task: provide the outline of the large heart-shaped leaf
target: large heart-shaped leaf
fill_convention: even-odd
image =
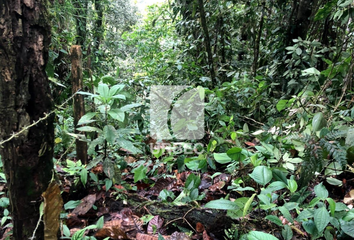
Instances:
[[[249,174],[251,178],[255,180],[258,184],[263,185],[263,186],[270,182],[272,178],[272,172],[268,167],[264,166],[257,166],[253,171],[251,174]]]

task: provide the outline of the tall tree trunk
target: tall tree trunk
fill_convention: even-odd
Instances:
[[[48,59],[48,48],[50,41],[50,29],[47,10],[46,0],[0,0],[0,142],[7,139],[20,130],[45,116],[51,111],[52,103],[49,86],[45,70],[45,66]],[[46,189],[52,177],[53,165],[53,152],[54,136],[53,117],[51,115],[42,121],[1,145],[0,152],[4,163],[4,167],[7,179],[13,224],[13,239],[18,240],[29,239],[32,235],[39,219],[39,207],[41,200],[41,195]],[[36,239],[44,239],[43,232],[43,224],[40,225],[35,234]]]
[[[83,88],[83,84],[82,61],[82,53],[80,45],[73,45],[70,51],[72,62],[72,92],[73,94]],[[85,115],[85,108],[84,99],[83,95],[77,94],[74,97],[73,107],[74,111],[74,119],[75,133],[81,133],[75,128],[79,127],[77,125],[81,117]],[[76,147],[77,159],[81,160],[85,164],[87,164],[87,143],[76,138]]]
[[[99,51],[100,45],[103,38],[104,32],[103,21],[103,17],[104,7],[102,1],[103,0],[95,0],[95,8],[97,16],[96,15],[95,26],[95,31],[94,29],[95,35],[94,43],[95,47],[95,51]]]
[[[87,14],[88,0],[74,0],[73,4],[76,10],[76,29],[77,33],[76,42],[77,45],[81,45],[83,47],[84,43],[86,39],[86,26],[87,22],[86,17],[87,19]]]
[[[198,0],[199,6],[200,16],[200,20],[204,35],[205,40],[204,41],[205,46],[207,54],[208,60],[208,64],[212,82],[212,85],[213,89],[217,85],[215,72],[214,68],[213,57],[210,38],[207,24],[206,19],[204,7],[204,1],[202,0]]]

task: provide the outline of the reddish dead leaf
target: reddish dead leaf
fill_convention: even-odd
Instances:
[[[255,147],[256,145],[254,143],[250,142],[245,142],[246,145],[251,147]]]
[[[204,227],[202,223],[198,222],[197,222],[196,226],[196,230],[199,234],[200,233],[204,231]]]
[[[12,236],[12,227],[10,228],[6,228],[5,232],[3,234],[2,238],[0,240],[13,239],[9,237]]]
[[[63,201],[61,197],[61,191],[59,186],[55,181],[51,182],[46,190],[42,195],[44,199],[44,206],[43,213],[44,211],[43,220],[45,228],[44,231],[44,236],[46,240],[57,239],[57,235],[59,228],[59,217],[62,209],[63,203]]]
[[[206,230],[204,230],[203,233],[203,240],[212,240],[210,236],[208,235]]]
[[[158,240],[158,235],[151,235],[139,233],[137,233],[136,238],[136,240]],[[163,235],[164,239],[166,240],[170,240],[170,236],[167,236]]]
[[[103,172],[103,165],[102,164],[98,164],[97,166],[91,169],[91,172],[95,174],[102,174]]]
[[[225,186],[225,182],[224,181],[220,181],[216,183],[209,187],[209,190],[213,192],[218,191],[219,191]]]
[[[160,229],[162,228],[164,221],[164,219],[157,215],[158,216],[153,216],[155,217],[151,220],[150,221],[147,228],[147,231],[149,234],[160,233]]]
[[[80,204],[73,210],[72,214],[79,216],[80,215],[84,215],[91,209],[94,204],[96,200],[96,194],[91,194],[82,199]]]
[[[108,237],[111,239],[126,239],[128,238],[125,232],[120,228],[116,226],[112,226],[110,227],[105,227],[101,229],[100,229],[95,233],[95,237],[101,239],[107,238]]]

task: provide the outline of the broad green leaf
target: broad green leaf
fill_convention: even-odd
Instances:
[[[108,111],[108,113],[112,118],[121,122],[123,122],[125,118],[125,113],[120,109],[112,109]]]
[[[286,175],[285,173],[278,169],[273,169],[272,172],[273,172],[273,176],[275,180],[285,182],[283,183],[288,184],[288,179],[287,181]]]
[[[94,132],[101,133],[102,131],[102,130],[96,127],[86,126],[81,127],[77,128],[78,131],[87,132]]]
[[[279,208],[279,209],[282,214],[289,222],[293,223],[293,219],[289,211],[286,207],[282,206],[280,207]]]
[[[240,160],[241,152],[242,152],[242,148],[235,147],[230,149],[227,151],[227,155],[232,159],[235,160]]]
[[[109,90],[109,96],[112,97],[118,92],[120,92],[124,87],[124,85],[118,85],[120,84],[112,86]]]
[[[294,209],[298,208],[299,204],[300,203],[292,202],[288,202],[284,204],[284,207],[288,209],[290,211]]]
[[[105,179],[105,182],[106,192],[109,191],[109,190],[112,186],[113,185],[113,181],[110,179]]]
[[[129,104],[122,106],[124,107],[119,108],[124,112],[125,112],[133,108],[138,107],[143,105],[139,103],[131,103],[133,104]]]
[[[311,75],[319,76],[320,74],[320,73],[316,68],[312,67],[313,68],[307,68],[309,69],[302,70],[302,76],[306,76]]]
[[[279,226],[283,226],[283,224],[281,220],[279,219],[280,218],[274,215],[268,215],[264,218],[274,223]]]
[[[195,175],[195,174],[191,173],[193,174],[190,174],[187,178],[185,183],[185,187],[190,190],[194,188],[198,188],[201,182],[201,181],[200,177]]]
[[[349,222],[343,221],[341,218],[340,223],[341,227],[343,231],[346,234],[353,238],[354,238],[354,220],[352,220]]]
[[[313,214],[313,210],[304,209],[301,213],[300,211],[300,213],[296,219],[297,219],[297,221],[301,222],[305,220],[313,218],[314,212]]]
[[[116,139],[117,144],[121,147],[129,151],[134,154],[139,153],[141,153],[141,150],[135,147],[132,142],[123,138],[120,138]]]
[[[66,224],[61,225],[63,226],[63,232],[64,236],[69,238],[71,234],[70,231],[70,230]]]
[[[330,228],[326,228],[325,232],[324,233],[325,240],[334,240],[334,238],[331,232],[333,231],[333,229],[331,226]]]
[[[270,204],[270,200],[271,200],[267,195],[263,194],[259,194],[258,196],[257,194],[258,199],[262,201],[264,204],[269,205]]]
[[[296,192],[296,191],[298,187],[297,183],[294,179],[290,179],[289,181],[288,179],[288,188],[292,194],[293,193]]]
[[[233,160],[226,154],[228,153],[215,153],[213,154],[214,156],[215,161],[221,164],[224,164],[229,163]]]
[[[336,202],[336,212],[344,211],[348,209],[348,208],[344,203],[340,202]]]
[[[324,199],[328,198],[328,191],[322,183],[319,184],[314,187],[314,191],[317,197],[321,198],[322,200],[326,200]]]
[[[106,125],[103,129],[103,133],[105,140],[107,140],[108,143],[113,144],[115,142],[116,136],[116,129],[111,125]]]
[[[277,103],[276,107],[279,112],[283,110],[287,107],[288,101],[289,100],[281,100]]]
[[[163,201],[167,201],[168,199],[169,196],[171,199],[175,199],[175,196],[173,192],[171,191],[169,191],[165,189],[163,189],[160,193],[158,197],[159,198]]]
[[[94,122],[96,121],[91,119],[97,115],[97,113],[95,112],[90,112],[81,117],[77,124],[78,125],[88,124]]]
[[[312,121],[312,129],[314,132],[319,131],[324,127],[325,127],[327,123],[326,124],[326,120],[325,120],[322,112],[319,112],[315,114]]]
[[[264,186],[265,185],[271,181],[272,177],[272,172],[268,167],[264,166],[257,166],[249,176],[253,179],[259,184]]]
[[[268,187],[264,189],[260,192],[263,194],[267,194],[283,189],[287,187],[286,184],[285,184],[281,181],[276,181],[274,182],[273,182],[267,186]]]
[[[282,231],[282,235],[284,239],[285,240],[291,240],[293,236],[293,233],[291,227],[288,225],[284,225],[284,229]]]
[[[78,200],[74,201],[76,200],[72,200],[70,201],[65,204],[64,203],[64,208],[65,210],[74,209],[81,203],[81,200]]]
[[[325,175],[340,175],[343,171],[342,172],[342,167],[340,163],[336,162],[333,162],[329,164],[325,170]]]
[[[316,226],[312,219],[310,219],[310,220],[302,222],[302,225],[306,232],[310,234],[315,234],[317,230],[316,227]]]
[[[106,103],[106,102],[105,99],[106,100],[110,97],[109,94],[109,88],[107,84],[99,84],[97,91],[103,99],[104,101],[102,101]]]
[[[296,54],[299,55],[303,54],[302,53],[302,49],[301,48],[297,48],[296,50]]]
[[[234,210],[239,209],[238,205],[235,203],[229,200],[223,199],[218,199],[220,200],[215,200],[208,202],[205,206],[205,208],[217,209],[224,210]]]
[[[104,222],[104,216],[101,216],[97,222],[96,225],[98,229],[99,229],[103,228]]]
[[[331,198],[328,198],[326,199],[329,205],[329,207],[332,217],[334,217],[334,216],[336,205],[335,201]]]
[[[87,181],[88,171],[87,172],[86,168],[83,168],[80,173],[80,179],[83,185],[86,186]]]
[[[103,163],[103,170],[106,175],[109,179],[112,179],[113,178],[115,173],[114,168],[114,164],[111,159],[107,158],[106,158]]]
[[[329,177],[327,177],[326,180],[329,184],[336,186],[340,186],[344,183],[342,181],[335,178]]]
[[[258,231],[250,231],[247,235],[248,240],[277,240],[279,239],[270,234]]]
[[[337,4],[339,7],[343,7],[344,8],[348,6],[353,3],[353,0],[347,0],[345,1],[338,1]]]
[[[140,165],[139,167],[132,170],[132,171],[134,174],[134,182],[136,183],[137,181],[145,179],[147,177],[146,175],[147,171],[147,167],[143,166],[145,165]]]
[[[113,96],[112,95],[112,99],[119,99],[126,100],[126,96],[122,94],[118,94]]]
[[[326,208],[324,207],[320,207],[322,208],[315,209],[314,216],[314,221],[317,229],[319,233],[322,233],[325,228],[328,224],[330,220],[330,216]]]

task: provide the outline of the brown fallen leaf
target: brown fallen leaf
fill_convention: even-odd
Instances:
[[[216,183],[209,187],[209,190],[213,192],[217,191],[221,191],[221,189],[225,186],[225,182],[224,181],[220,181]]]
[[[45,229],[44,230],[44,236],[45,240],[55,240],[57,239],[57,235],[59,228],[60,219],[59,217],[62,210],[63,202],[61,195],[61,191],[59,186],[55,181],[51,182],[46,190],[42,195],[44,199],[43,220]]]
[[[72,214],[79,216],[80,215],[84,215],[91,209],[94,204],[96,200],[96,194],[91,194],[82,199],[80,204],[73,210]]]
[[[141,233],[137,233],[136,238],[136,240],[158,240],[158,235],[150,235]],[[171,240],[170,237],[171,236],[167,236],[163,235],[164,239],[167,240]]]
[[[163,227],[164,219],[161,217],[157,215],[158,216],[154,216],[153,219],[150,220],[148,225],[147,230],[148,234],[159,233],[160,233],[160,229]]]
[[[345,204],[349,204],[353,202],[354,200],[354,189],[352,190],[347,194],[346,195],[343,200],[343,201]]]
[[[108,237],[111,239],[126,239],[128,238],[126,234],[121,228],[114,226],[110,227],[104,228],[98,230],[95,234],[95,237],[101,239],[107,238]]]

